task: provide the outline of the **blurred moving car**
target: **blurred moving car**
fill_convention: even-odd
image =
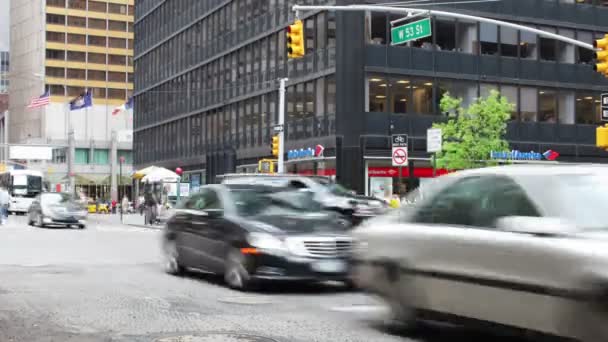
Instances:
[[[109,210],[107,204],[101,202],[98,206],[94,201],[89,201],[88,204],[87,209],[88,213],[101,213],[108,214]]]
[[[71,195],[63,193],[42,193],[36,197],[32,203],[28,212],[28,224],[40,227],[49,226],[65,226],[67,227],[76,226],[83,230],[86,226],[87,209]]]
[[[349,220],[353,226],[357,225],[366,219],[385,213],[388,208],[388,204],[383,200],[373,197],[358,195],[325,177],[317,176],[306,176],[283,174],[228,174],[223,176],[222,184],[258,184],[276,187],[282,187],[294,189],[307,189],[314,194],[314,199],[322,204],[325,209],[335,211]]]
[[[597,166],[578,166],[508,166],[465,171],[441,177],[432,190],[405,211],[370,220],[354,230],[353,235],[358,242],[354,252],[353,278],[356,285],[385,299],[391,308],[395,320],[410,325],[419,317],[454,320],[461,322],[489,322],[503,326],[588,341],[608,341],[608,225],[603,215],[608,203],[608,168]]]
[[[163,247],[166,260],[166,271],[173,274],[180,273],[187,267],[222,274],[227,284],[232,288],[245,289],[263,280],[281,280],[311,282],[327,280],[346,281],[348,274],[348,260],[351,250],[351,239],[345,232],[349,223],[333,212],[323,211],[319,203],[313,201],[313,194],[308,191],[293,191],[257,185],[239,184],[213,185],[202,187],[199,193],[194,194],[177,209],[166,225],[163,236]]]

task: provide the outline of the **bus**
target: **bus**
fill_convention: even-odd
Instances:
[[[11,170],[6,172],[0,173],[0,186],[7,188],[10,196],[9,213],[27,213],[31,204],[37,195],[43,191],[43,176],[42,172],[33,170]]]

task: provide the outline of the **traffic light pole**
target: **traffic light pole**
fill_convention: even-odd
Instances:
[[[289,78],[281,78],[279,86],[279,113],[278,124],[281,129],[278,134],[279,140],[279,149],[277,159],[277,171],[279,174],[284,173],[284,132],[285,110],[285,101],[286,83]]]

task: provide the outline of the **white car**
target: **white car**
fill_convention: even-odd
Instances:
[[[608,341],[608,220],[605,215],[608,211],[608,166],[580,166],[524,165],[496,167],[465,171],[441,177],[425,194],[424,198],[402,212],[370,220],[353,231],[353,235],[359,242],[354,255],[353,277],[356,285],[385,299],[391,308],[393,318],[407,324],[415,322],[420,316],[469,322],[482,322],[590,342]]]

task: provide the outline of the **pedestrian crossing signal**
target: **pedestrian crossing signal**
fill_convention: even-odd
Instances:
[[[288,58],[290,59],[303,57],[305,55],[304,34],[304,26],[302,20],[296,20],[292,25],[287,26],[287,48]]]

